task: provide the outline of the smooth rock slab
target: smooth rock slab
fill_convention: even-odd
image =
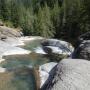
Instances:
[[[74,50],[74,49],[71,44],[65,41],[54,39],[45,39],[47,40],[43,40],[42,43],[41,43],[43,48],[45,52],[49,54],[52,53],[59,54],[70,55]]]
[[[47,63],[43,65],[42,64],[39,68],[40,78],[41,82],[40,80],[41,84],[40,87],[42,87],[42,86],[48,78],[49,74],[49,73],[53,67],[57,65],[57,63],[53,62],[49,62],[51,63]]]
[[[23,54],[27,54],[31,53],[31,51],[23,49],[19,47],[16,47],[11,44],[7,43],[8,42],[2,41],[0,39],[0,57],[8,55],[13,55],[20,54],[18,55]]]
[[[90,61],[88,61],[81,59],[65,59],[63,60],[56,66],[50,71],[50,75],[48,79],[45,83],[41,89],[42,90],[90,90]]]
[[[12,55],[17,55],[26,54],[30,54],[32,52],[21,48],[15,47],[14,46],[11,50],[7,50],[7,51],[3,53],[3,56]]]

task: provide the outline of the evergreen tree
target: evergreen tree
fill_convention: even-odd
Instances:
[[[41,8],[40,6],[37,16],[37,21],[36,26],[37,24],[36,28],[37,26],[37,31],[39,34],[40,35],[44,37],[53,37],[55,32],[54,31],[53,22],[52,24],[51,18],[50,9],[47,5],[46,3],[45,7]]]
[[[34,24],[34,17],[32,9],[27,9],[27,10],[23,7],[21,10],[20,24],[20,26],[21,26],[23,30],[22,30],[25,36],[26,35],[33,35],[34,33],[33,22]]]
[[[18,27],[19,25],[19,19],[21,14],[20,13],[20,8],[18,4],[18,1],[16,0],[11,0],[10,4],[12,5],[10,5],[11,11],[11,21],[15,27]]]
[[[58,2],[57,1],[54,5],[53,9],[51,11],[51,16],[54,28],[55,32],[55,36],[57,36],[58,37],[61,30],[61,19],[62,21],[61,14],[61,7],[60,7]]]
[[[10,15],[9,8],[9,4],[7,0],[0,0],[0,18],[3,20],[8,20]]]
[[[25,35],[38,35],[46,37],[53,37],[67,40],[71,42],[72,41],[76,40],[79,35],[90,30],[90,4],[90,0],[0,0],[0,19],[2,19],[5,23],[8,22],[12,23],[14,27],[21,27],[24,34]]]
[[[84,33],[90,30],[90,1],[88,0],[82,0],[81,8],[80,13],[80,20],[79,24],[80,24],[81,33]]]

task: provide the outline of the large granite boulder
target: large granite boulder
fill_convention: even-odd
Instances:
[[[71,44],[65,41],[54,39],[47,39],[43,41],[41,42],[43,43],[41,43],[45,52],[49,54],[52,53],[59,54],[70,55],[73,51],[74,49]]]
[[[41,90],[90,90],[90,61],[83,60],[79,59],[65,59],[63,60],[56,66],[50,71],[50,73],[49,77],[45,83],[42,87]]]
[[[72,55],[72,59],[73,58],[85,59],[90,60],[90,32],[88,32],[80,36],[77,44],[77,47]]]

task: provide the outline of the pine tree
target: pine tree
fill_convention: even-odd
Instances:
[[[4,20],[8,20],[10,15],[9,9],[9,5],[7,0],[0,0],[0,18]]]
[[[61,19],[62,21],[61,14],[61,7],[60,7],[58,2],[57,1],[54,5],[53,9],[51,11],[51,16],[54,28],[56,34],[55,34],[58,38],[59,36],[59,35],[61,27]]]
[[[45,7],[41,8],[40,6],[37,16],[37,24],[36,22],[37,31],[39,34],[40,35],[44,37],[53,37],[55,32],[54,31],[53,22],[52,24],[51,18],[50,9],[47,5],[46,3]]]
[[[11,11],[11,22],[13,23],[14,27],[18,27],[19,23],[19,18],[21,14],[20,13],[20,8],[18,4],[17,0],[11,0],[10,4],[12,5],[10,5]]]

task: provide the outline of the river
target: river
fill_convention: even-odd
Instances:
[[[3,61],[5,62],[0,63],[0,66],[7,69],[8,70],[4,73],[0,73],[0,90],[36,90],[36,83],[34,74],[32,73],[32,69],[29,68],[33,68],[46,63],[49,62],[49,59],[47,58],[43,55],[37,54],[34,52],[33,52],[28,55],[12,55],[2,57],[7,60]],[[41,40],[34,40],[29,42],[25,42],[25,46],[21,46],[22,48],[32,51],[34,51],[34,48],[39,47],[37,46],[41,46],[40,45]]]

